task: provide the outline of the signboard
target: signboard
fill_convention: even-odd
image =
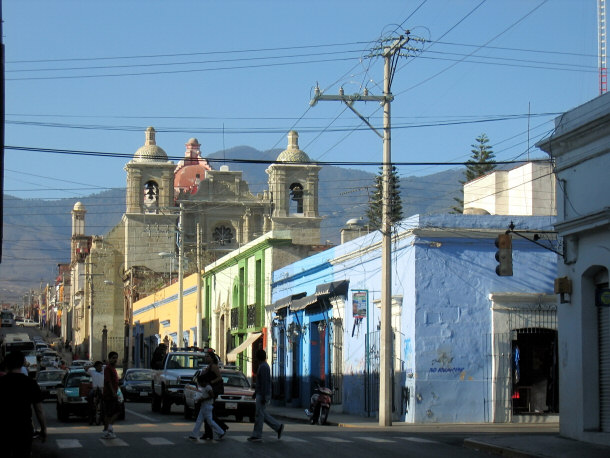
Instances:
[[[610,289],[608,288],[598,288],[596,292],[596,304],[597,306],[606,307],[610,307]]]
[[[353,317],[366,317],[368,306],[368,290],[352,290],[352,297]]]

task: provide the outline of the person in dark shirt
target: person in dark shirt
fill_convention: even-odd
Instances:
[[[119,381],[118,375],[115,367],[118,360],[118,352],[111,351],[108,355],[108,363],[104,369],[104,385],[102,395],[104,403],[104,410],[105,412],[103,438],[106,439],[114,439],[116,436],[113,430],[113,424],[119,416],[119,401],[118,397]]]
[[[262,435],[263,423],[265,423],[273,429],[277,434],[278,439],[280,439],[284,429],[284,424],[279,423],[278,421],[266,412],[266,407],[271,399],[271,379],[270,368],[266,360],[266,352],[261,349],[256,352],[256,357],[259,362],[259,366],[257,370],[255,392],[256,406],[255,421],[252,435],[247,440],[251,442],[258,442],[262,441]]]
[[[33,407],[40,426],[40,439],[44,442],[46,438],[46,423],[42,406],[43,396],[37,383],[29,377],[21,373],[21,368],[26,360],[23,352],[15,351],[7,355],[5,359],[7,373],[0,377],[0,433],[0,442],[2,449],[2,457],[7,458],[30,457],[31,453],[33,435],[32,412]]]

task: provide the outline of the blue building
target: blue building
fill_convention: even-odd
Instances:
[[[440,215],[430,216],[417,215],[402,221],[393,239],[392,258],[393,399],[392,408],[394,421],[421,422],[501,422],[557,420],[558,409],[556,300],[552,289],[557,267],[553,216]],[[272,304],[267,308],[271,325],[275,401],[306,408],[315,383],[320,381],[334,390],[333,409],[364,416],[377,416],[379,399],[381,236],[377,231],[274,271],[272,285]],[[513,276],[496,276],[495,239],[512,225]]]

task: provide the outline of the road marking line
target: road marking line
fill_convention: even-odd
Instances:
[[[383,443],[392,443],[396,441],[386,439],[378,438],[379,437],[360,436],[359,439],[365,440],[370,442]]]
[[[169,425],[176,426],[183,426],[192,425],[192,423],[180,422],[181,423],[175,422],[177,423],[169,423]]]
[[[335,437],[330,437],[318,436],[315,438],[322,440],[330,442],[341,443],[347,443],[352,442],[352,441],[339,438]]]
[[[164,438],[160,437],[151,437],[147,438],[142,438],[151,445],[173,445],[174,443]]]
[[[396,437],[396,439],[400,439],[415,442],[424,443],[439,444],[440,442],[422,438],[416,437]]]
[[[116,447],[129,446],[126,442],[119,438],[111,439],[106,439],[100,438],[99,441],[102,442],[105,446],[110,447]]]
[[[79,440],[73,439],[57,439],[56,442],[58,446],[58,448],[62,449],[77,448],[81,448],[83,447]]]

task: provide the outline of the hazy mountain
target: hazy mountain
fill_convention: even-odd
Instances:
[[[71,234],[71,210],[78,200],[86,207],[86,234],[104,235],[119,222],[125,209],[125,189],[113,189],[84,197],[57,200],[31,199],[21,199],[8,195],[4,195],[4,222],[3,255],[0,267],[0,302],[20,301],[30,289],[40,290],[41,284],[52,283],[57,275],[57,264],[69,262],[69,242]],[[368,197],[374,183],[374,174],[366,171],[325,165],[320,172],[320,191],[319,210],[323,217],[321,242],[340,243],[340,229],[349,219],[364,217],[368,203]],[[453,197],[458,196],[461,188],[459,180],[463,179],[463,169],[455,169],[426,176],[402,178],[401,183],[404,215],[448,212],[455,203]],[[208,155],[214,169],[218,169],[222,165],[228,165],[231,170],[242,170],[244,178],[249,184],[254,195],[267,188],[266,163],[254,161],[273,161],[281,150],[263,152],[244,146]],[[247,163],[237,162],[236,159],[252,161]]]

